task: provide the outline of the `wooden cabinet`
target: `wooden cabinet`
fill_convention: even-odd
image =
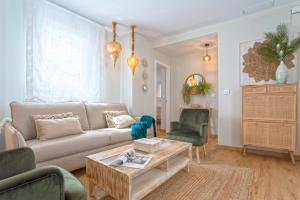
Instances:
[[[243,111],[242,124],[243,136],[244,152],[246,152],[246,147],[249,145],[274,149],[287,150],[289,153],[292,161],[294,164],[294,152],[296,148],[297,122],[297,84],[286,84],[282,85],[272,85],[250,86],[243,86]]]

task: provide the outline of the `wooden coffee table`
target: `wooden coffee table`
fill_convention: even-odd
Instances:
[[[133,147],[133,144],[120,147],[88,156],[87,155],[86,168],[86,173],[89,185],[89,195],[93,197],[93,191],[95,187],[99,187],[102,191],[118,200],[124,200],[141,199],[178,172],[183,169],[189,172],[189,165],[192,159],[192,144],[183,142],[162,139],[162,146],[160,151],[146,155],[151,155],[152,159],[144,169],[127,168],[122,166],[118,167],[113,167],[108,164],[117,157],[121,153]]]

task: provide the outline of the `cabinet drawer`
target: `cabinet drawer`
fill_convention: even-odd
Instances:
[[[266,86],[245,86],[247,87],[243,87],[243,90],[244,94],[253,94],[262,93],[266,93],[267,91],[267,90]]]
[[[291,84],[289,85],[269,85],[268,88],[268,92],[273,93],[293,93],[297,92],[297,85],[295,84]]]

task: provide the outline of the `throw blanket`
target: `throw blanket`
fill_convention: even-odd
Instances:
[[[153,125],[153,129],[154,137],[156,137],[156,129],[155,120],[154,118],[150,116],[145,115],[143,116],[142,116],[140,121],[138,122],[137,122],[131,126],[131,134],[133,139],[136,140],[134,139],[146,138],[147,134],[147,129],[151,127],[151,125]]]

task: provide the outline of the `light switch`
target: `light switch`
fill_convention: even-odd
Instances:
[[[230,94],[230,90],[228,89],[224,89],[223,94],[225,95],[229,95]]]

